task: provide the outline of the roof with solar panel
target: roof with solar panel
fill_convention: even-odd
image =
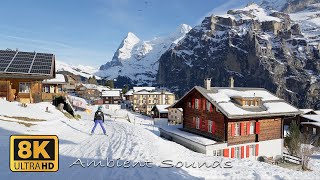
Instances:
[[[54,54],[43,53],[31,52],[24,52],[16,50],[0,50],[0,77],[6,77],[19,75],[19,76],[23,75],[38,78],[36,77],[40,77],[53,78],[55,74],[55,58]]]

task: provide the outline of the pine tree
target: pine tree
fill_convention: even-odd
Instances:
[[[88,82],[90,84],[96,84],[97,85],[98,84],[96,79],[94,75],[93,77],[89,77]]]
[[[107,80],[106,82],[106,86],[111,87],[109,88],[114,88],[114,84],[113,80]]]
[[[285,142],[285,144],[290,154],[293,155],[298,156],[300,152],[301,142],[301,135],[298,124],[294,121],[293,120],[289,126],[289,133],[288,131],[287,135],[284,140]]]
[[[122,93],[124,94],[128,92],[129,88],[128,84],[126,84],[124,88],[123,86]]]

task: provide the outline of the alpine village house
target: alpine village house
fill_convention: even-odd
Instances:
[[[169,133],[165,130],[160,128],[161,136],[172,139],[180,139],[176,142],[183,144],[193,150],[211,155],[222,156],[232,158],[250,158],[255,159],[259,156],[274,157],[278,155],[282,155],[283,141],[283,123],[284,119],[294,117],[301,113],[298,109],[287,103],[283,100],[277,97],[265,89],[261,88],[254,88],[234,87],[234,80],[230,77],[230,87],[211,87],[211,79],[205,79],[204,87],[195,86],[171,107],[176,108],[183,108],[183,125],[179,132],[191,134],[191,136],[175,136],[174,133]],[[192,137],[196,135],[213,141],[215,143],[203,144],[195,141],[187,143],[187,139]]]
[[[52,54],[41,53],[31,52],[24,52],[16,50],[0,50],[0,98],[5,99],[9,101],[18,101],[22,103],[35,103],[43,101],[42,97],[43,89],[43,81],[47,79],[51,79],[55,78],[55,56]]]

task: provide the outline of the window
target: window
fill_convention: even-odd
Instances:
[[[249,148],[251,155],[251,156],[255,156],[255,145],[251,145],[249,146],[250,150]]]
[[[188,106],[190,109],[192,105],[191,102],[188,102]]]
[[[316,128],[313,128],[313,135],[317,134],[316,133]]]
[[[199,99],[195,99],[195,109],[196,109],[200,108],[198,107]]]
[[[30,93],[31,83],[19,83],[19,92],[22,93]]]
[[[244,104],[245,106],[249,106],[249,102],[248,101],[244,101],[245,103]]]
[[[240,123],[235,123],[235,136],[239,136],[240,134]]]
[[[196,129],[199,129],[200,125],[200,120],[198,116],[196,119]]]
[[[208,132],[211,133],[212,133],[212,121],[210,120],[208,120]]]
[[[207,111],[210,111],[210,103],[207,99],[206,103],[206,107]]]
[[[222,150],[213,150],[213,156],[222,156]]]
[[[175,110],[175,113],[177,113],[177,110]]]
[[[240,158],[241,157],[240,154],[240,147],[235,147],[235,158]]]
[[[250,134],[254,134],[255,124],[255,122],[253,121],[251,122],[250,123]]]
[[[45,86],[47,85],[43,86],[43,92],[48,93],[49,93],[50,89],[49,90],[49,86]]]

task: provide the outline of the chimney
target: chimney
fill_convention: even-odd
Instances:
[[[234,79],[231,75],[229,82],[230,87],[233,88],[234,88]]]
[[[208,90],[211,90],[211,78],[208,78],[204,79],[204,88]]]

